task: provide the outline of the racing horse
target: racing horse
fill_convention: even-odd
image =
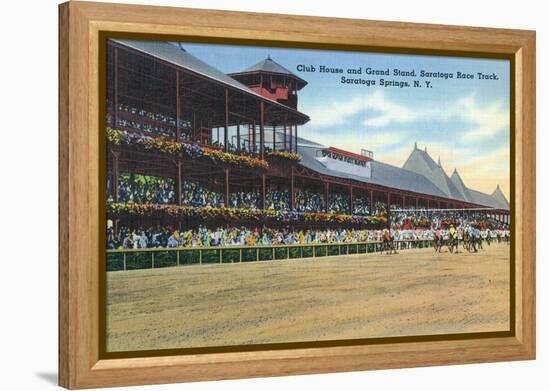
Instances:
[[[394,239],[391,235],[389,229],[388,231],[387,229],[383,231],[381,239],[382,239],[382,244],[380,250],[381,255],[384,251],[386,251],[386,255],[397,254],[397,251],[395,245]]]
[[[442,248],[444,244],[444,241],[443,236],[440,231],[436,231],[436,233],[433,240],[434,249],[436,253],[440,253]]]
[[[459,241],[458,232],[454,231],[456,232],[453,234],[449,234],[449,238],[447,244],[449,253],[459,253]]]
[[[476,246],[479,242],[475,237],[472,232],[465,230],[463,236],[463,245],[464,249],[468,252],[476,252],[478,251]]]

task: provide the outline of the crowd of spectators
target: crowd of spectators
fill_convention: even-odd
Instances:
[[[153,248],[237,246],[282,245],[293,245],[351,243],[358,243],[382,240],[383,230],[329,229],[321,229],[293,230],[286,228],[272,228],[220,227],[216,229],[211,229],[200,225],[198,229],[179,230],[169,227],[155,227],[132,229],[122,226],[116,236],[111,222],[109,220],[107,231],[107,249],[126,248],[124,249]],[[434,239],[435,229],[391,229],[391,236],[398,241],[430,240]],[[496,241],[506,240],[510,237],[507,229],[481,230],[481,235],[485,240],[488,236]],[[448,230],[441,230],[443,237],[448,239]],[[404,243],[398,247],[405,248],[414,244]],[[461,239],[462,230],[459,230],[459,239]]]
[[[355,215],[364,216],[368,215],[370,210],[369,207],[367,198],[363,197],[354,197],[353,202],[353,214]]]
[[[276,245],[332,243],[353,243],[380,240],[383,231],[377,230],[332,229],[318,230],[292,230],[288,229],[260,228],[251,229],[244,227],[238,227],[210,229],[202,226],[194,230],[184,230],[180,231],[165,227],[158,227],[140,228],[132,230],[126,227],[122,227],[116,236],[111,224],[107,231],[107,243],[109,249],[120,248],[190,247],[235,246]],[[420,238],[423,234],[419,232],[416,236]]]
[[[181,188],[182,205],[197,207],[213,207],[217,208],[224,206],[224,198],[222,193],[211,190],[207,187],[196,181],[182,181]]]
[[[288,188],[281,189],[273,186],[274,187],[270,187],[266,193],[266,209],[275,210],[290,210],[291,202],[290,196],[290,192]]]
[[[118,201],[123,202],[168,204],[175,203],[174,180],[170,178],[133,174],[121,174],[118,178]]]
[[[259,209],[261,208],[261,198],[259,190],[253,190],[251,191],[244,191],[234,192],[230,194],[230,199],[229,206],[233,208]]]
[[[348,196],[340,193],[330,193],[328,199],[329,197],[329,204],[328,202],[329,207],[328,209],[332,212],[340,214],[350,214],[349,200]]]
[[[126,173],[119,175],[118,184],[118,202],[153,203],[165,204],[175,203],[175,184],[173,179],[160,177]],[[183,180],[181,188],[182,205],[197,207],[225,207],[223,192],[214,190],[209,186],[199,181]],[[297,190],[295,197],[295,211],[300,212],[325,212],[324,195],[307,190],[303,191]],[[274,185],[267,188],[265,209],[286,211],[290,211],[291,201],[288,187]],[[258,189],[246,191],[238,191],[230,193],[228,206],[232,208],[240,208],[261,209],[261,195]],[[329,211],[341,214],[350,214],[348,196],[339,193],[329,194]],[[353,205],[354,209],[353,215],[364,216],[369,214],[368,201],[364,198],[355,196]],[[112,183],[108,182],[108,201],[112,202],[110,187]]]
[[[452,210],[431,210],[422,208],[418,209],[409,208],[407,209],[399,209],[391,212],[391,223],[402,229],[439,227],[440,228],[448,228],[451,224],[455,227],[478,226],[481,228],[486,228],[504,230],[508,228],[508,224],[499,221],[486,212],[472,212]]]
[[[323,212],[325,209],[325,204],[323,195],[318,193],[313,192],[306,190],[298,190],[295,195],[295,207],[298,212]]]
[[[118,108],[119,115],[116,124],[114,124],[114,120],[110,114],[107,117],[107,122],[112,126],[116,126],[130,128],[154,134],[165,137],[174,138],[175,134],[176,118],[160,113],[155,113],[142,109],[138,109],[129,105],[119,103]],[[184,120],[180,119],[180,129],[185,129],[190,126],[189,122]],[[185,132],[181,132],[182,136],[186,134]],[[131,115],[125,115],[126,113]]]
[[[376,201],[374,202],[373,213],[375,215],[386,215],[387,213],[387,208],[386,203],[380,201]]]

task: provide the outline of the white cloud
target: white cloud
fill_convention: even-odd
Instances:
[[[419,116],[419,113],[405,106],[397,104],[386,98],[382,91],[376,91],[367,98],[365,102],[365,108],[371,109],[377,112],[377,115],[364,121],[365,126],[383,127],[391,123],[409,123],[417,120]]]
[[[364,109],[364,101],[363,97],[357,96],[348,101],[342,102],[333,102],[326,106],[320,107],[316,107],[308,111],[311,121],[308,125],[308,127],[326,127],[338,125],[345,123],[349,117]]]
[[[340,125],[348,121],[348,118],[364,110],[370,109],[376,112],[375,116],[364,121],[363,124],[368,127],[383,127],[391,123],[406,123],[415,121],[420,116],[416,111],[387,99],[385,95],[382,91],[378,91],[366,96],[356,96],[345,102],[333,102],[325,106],[312,108],[308,111],[311,118],[311,123],[307,126],[318,127],[326,127]]]
[[[399,144],[407,140],[407,134],[400,131],[385,131],[372,133],[368,132],[358,135],[354,133],[333,135],[335,134],[327,134],[317,135],[314,139],[324,145],[337,147],[351,152],[360,153],[362,148],[377,152],[378,149],[386,149]]]
[[[464,132],[462,137],[463,141],[473,141],[487,138],[495,135],[499,132],[509,127],[509,112],[504,106],[503,102],[498,101],[483,105],[476,101],[475,94],[470,95],[470,96],[460,99],[454,107],[446,113],[444,111],[444,118],[447,117],[465,120],[473,125],[471,128]]]
[[[320,128],[341,125],[346,123],[350,117],[364,110],[370,109],[375,112],[374,116],[363,121],[363,125],[369,128],[383,128],[389,125],[412,123],[420,119],[446,122],[455,120],[467,123],[467,129],[461,133],[461,141],[469,142],[488,138],[509,127],[509,114],[506,106],[501,100],[487,103],[480,102],[474,93],[460,99],[448,107],[436,109],[432,107],[426,108],[414,108],[399,104],[387,98],[383,91],[377,91],[367,96],[356,96],[344,102],[333,102],[326,106],[313,108],[310,112],[311,123],[306,126],[310,128]]]

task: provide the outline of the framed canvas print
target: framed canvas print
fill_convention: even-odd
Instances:
[[[60,385],[69,388],[80,388],[528,359],[535,358],[535,33],[524,31],[79,2],[60,5]]]

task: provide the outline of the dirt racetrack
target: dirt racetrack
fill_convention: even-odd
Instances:
[[[494,244],[479,253],[435,254],[433,249],[404,250],[396,255],[365,254],[311,259],[266,261],[252,263],[191,266],[107,273],[107,352],[286,342],[496,331],[509,330],[509,288],[510,270],[509,245]]]

